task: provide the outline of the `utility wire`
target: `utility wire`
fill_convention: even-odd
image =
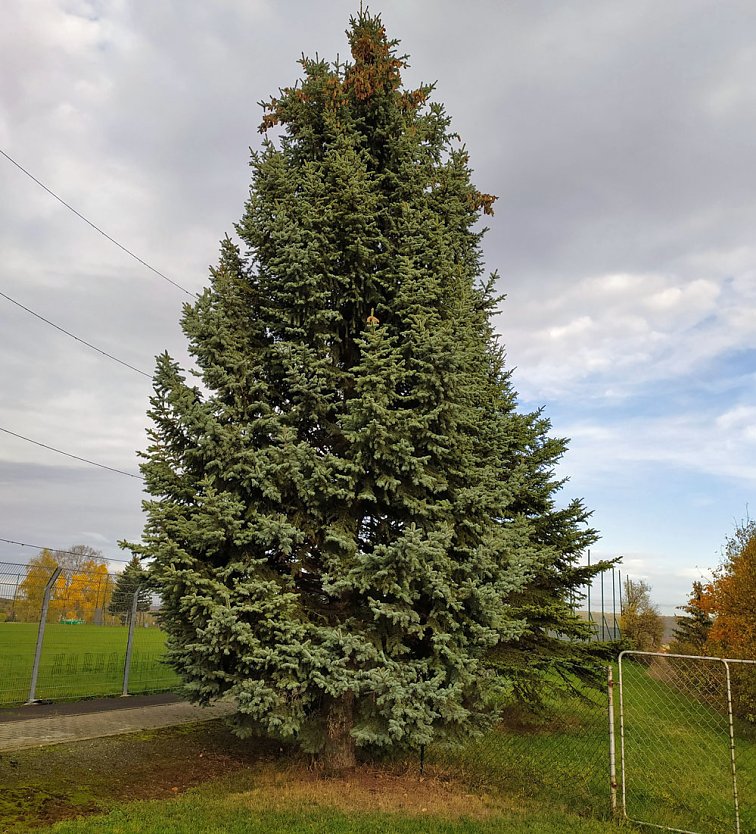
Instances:
[[[106,357],[150,379],[151,375],[101,349],[63,328],[0,291],[0,295],[8,301],[73,339]]]
[[[55,199],[99,233],[131,257],[160,277],[178,289],[190,296],[199,297],[197,293],[191,292],[152,266],[116,240],[74,208],[33,175],[1,148],[0,154],[20,170]]]
[[[16,433],[0,426],[0,431],[38,446],[79,461],[133,478],[137,479],[144,480],[143,476],[132,473],[89,460],[67,452],[58,449]]]
[[[30,547],[39,550],[48,550],[54,553],[77,556],[82,555],[71,551],[62,550],[59,548],[38,545],[0,538],[0,542],[23,547]],[[110,562],[129,563],[131,560],[117,559],[104,556],[100,556],[104,560]]]

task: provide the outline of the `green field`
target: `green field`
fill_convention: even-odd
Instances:
[[[734,829],[733,792],[728,721],[725,710],[717,709],[650,675],[646,666],[624,662],[626,793],[628,817],[663,827],[716,834],[730,834]],[[511,712],[498,730],[456,748],[429,751],[430,764],[463,775],[468,783],[507,793],[523,800],[536,798],[579,814],[606,815],[609,803],[609,755],[607,694],[587,691],[580,697],[555,699],[543,713]],[[741,827],[741,834],[756,834],[756,725],[736,719],[734,728]],[[622,809],[619,693],[615,690],[616,764],[619,781],[618,808]]]
[[[36,693],[38,699],[67,700],[97,696],[121,694],[127,641],[127,628],[118,626],[66,625],[51,623],[46,626]],[[37,623],[0,623],[0,707],[23,703],[28,696],[38,629]],[[129,692],[133,694],[170,689],[179,684],[176,674],[161,662],[164,649],[165,635],[159,628],[135,628],[132,661],[129,677]]]
[[[493,812],[488,819],[463,818],[449,819],[438,813],[432,815],[418,811],[409,814],[350,812],[327,807],[297,804],[287,809],[270,810],[262,803],[250,806],[242,797],[208,801],[201,792],[170,803],[139,803],[127,809],[115,811],[105,817],[58,824],[53,829],[44,829],[51,834],[567,834],[619,834],[620,829],[612,823],[589,820],[549,809],[521,808],[506,814]]]

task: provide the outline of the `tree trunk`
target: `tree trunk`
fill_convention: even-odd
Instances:
[[[332,774],[352,769],[356,766],[355,742],[352,736],[354,695],[352,692],[347,692],[337,698],[326,696],[325,707],[325,743],[321,755],[321,762],[325,773]]]

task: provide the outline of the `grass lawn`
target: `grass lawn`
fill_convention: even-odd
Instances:
[[[235,739],[220,721],[193,726],[27,751],[0,758],[0,831],[15,834],[32,831],[67,834],[279,834],[425,834],[606,834],[620,830],[609,821],[583,818],[558,803],[507,795],[505,791],[470,785],[462,778],[432,769],[421,778],[415,761],[390,765],[363,766],[352,775],[326,780],[310,769],[306,761],[270,745]]]
[[[46,625],[36,696],[41,699],[70,699],[121,693],[127,636],[126,627],[85,625],[66,625],[51,623]],[[23,703],[28,697],[38,626],[34,623],[0,623],[0,706]],[[171,688],[179,682],[174,673],[160,662],[164,648],[165,634],[156,627],[135,629],[132,663],[129,679],[129,692],[137,693]]]
[[[624,663],[625,738],[627,802],[628,816],[648,823],[707,834],[730,834],[735,831],[728,721],[726,714],[653,677],[645,666]],[[535,797],[578,813],[606,814],[608,799],[608,718],[606,694],[587,692],[584,697],[568,698],[541,714],[511,713],[505,716],[504,727],[458,748],[430,751],[431,763],[464,776],[466,782],[526,800]],[[756,726],[735,720],[735,740],[741,825],[741,832],[756,834]],[[615,690],[617,777],[621,780],[619,697]]]
[[[616,832],[619,825],[609,820],[607,713],[604,693],[587,693],[553,702],[550,709],[536,714],[509,710],[502,727],[454,749],[429,749],[425,776],[420,777],[418,756],[397,763],[365,765],[346,778],[322,779],[309,768],[306,760],[274,744],[239,741],[219,722],[0,756],[0,832],[42,831],[60,834],[142,834],[221,834],[225,832],[344,832],[426,832],[430,834]],[[625,672],[625,727],[628,811],[638,820],[708,834],[733,832],[727,725],[720,710],[690,698],[639,665],[627,665]],[[743,834],[756,834],[756,727],[736,722],[736,747]]]
[[[254,789],[236,793],[220,799],[209,799],[201,792],[181,799],[167,807],[163,804],[146,803],[113,812],[107,817],[72,823],[62,823],[49,830],[58,834],[324,834],[482,834],[605,834],[619,831],[618,827],[611,824],[530,808],[508,809],[492,806],[486,818],[468,814],[452,815],[446,809],[435,809],[431,812],[399,806],[395,809],[382,812],[340,810],[341,802],[331,806],[328,799],[290,802],[287,806],[271,809],[270,804]]]

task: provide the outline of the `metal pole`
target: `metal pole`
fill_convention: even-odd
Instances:
[[[621,571],[618,570],[618,582],[619,594],[620,614],[621,617],[623,613],[623,602],[622,593],[623,595],[622,586],[622,580]]]
[[[587,589],[587,596],[588,618],[588,622],[590,623],[593,621],[591,607],[591,593],[592,577],[589,577]],[[589,568],[591,565],[590,550],[588,550],[587,555],[587,563]]]
[[[626,775],[625,743],[624,742],[624,709],[623,686],[623,673],[622,664],[623,656],[627,653],[623,650],[618,657],[619,685],[620,723],[620,744],[621,766],[621,776],[622,806],[624,818],[627,818]]]
[[[17,601],[18,592],[20,581],[20,574],[18,572],[16,582],[13,599],[11,607],[11,614],[14,620],[16,616],[15,610]]]
[[[36,702],[36,688],[44,636],[46,621],[51,594],[55,584],[62,571],[61,567],[56,567],[53,572],[45,587],[41,612],[31,680],[29,695],[26,704],[32,704]]]
[[[129,624],[126,655],[124,669],[122,697],[128,696],[128,684],[133,645],[133,637],[140,589],[138,586],[134,593],[132,603]]]
[[[601,639],[603,642],[606,638],[605,634],[606,630],[605,610],[604,601],[604,574],[602,571],[600,578],[600,589],[601,611]]]
[[[608,713],[609,727],[609,765],[610,787],[610,803],[612,816],[616,816],[617,810],[617,790],[616,767],[615,736],[614,709],[614,703],[613,690],[614,686],[613,677],[613,671],[610,664],[607,668]]]
[[[616,597],[615,576],[616,572],[614,567],[612,567],[612,599],[613,621],[613,634],[612,639],[616,640],[618,635],[617,634],[618,630],[617,626],[616,605]]]
[[[732,702],[731,683],[729,665],[726,660],[723,660],[726,673],[727,701],[729,725],[729,738],[732,778],[734,808],[735,818],[735,834],[740,834],[741,829],[740,826],[739,803],[736,769],[735,748]]]

